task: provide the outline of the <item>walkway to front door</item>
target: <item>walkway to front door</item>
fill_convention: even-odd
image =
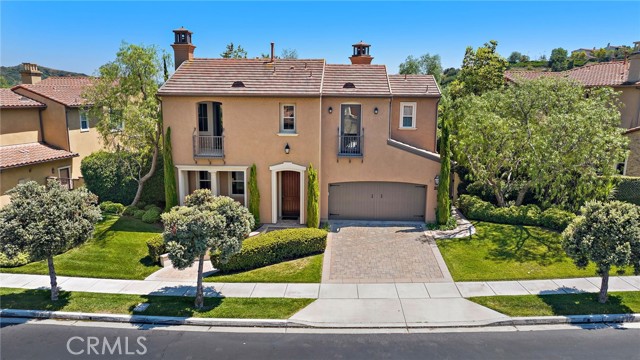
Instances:
[[[338,221],[332,221],[331,238],[326,249],[322,281],[324,283],[374,283],[407,282],[447,282],[452,281],[451,277],[433,239],[425,234],[422,224],[410,225],[390,225],[382,223],[373,223]]]

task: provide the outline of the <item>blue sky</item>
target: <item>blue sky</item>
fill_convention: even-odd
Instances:
[[[507,57],[514,50],[535,58],[545,53],[548,57],[552,48],[561,47],[571,50],[581,47],[600,47],[608,44],[629,44],[640,39],[640,2],[478,2],[280,2],[235,2],[231,3],[193,2],[12,2],[1,1],[0,6],[0,62],[4,67],[29,61],[55,68],[92,74],[100,65],[112,60],[121,42],[154,44],[171,52],[172,29],[183,26],[193,31],[196,57],[218,57],[228,42],[240,44],[253,56],[269,52],[269,42],[275,41],[277,54],[284,48],[296,49],[300,58],[324,58],[331,63],[347,63],[352,44],[361,40],[372,44],[371,53],[375,58],[374,63],[387,65],[391,72],[396,72],[400,63],[409,55],[440,54],[444,67],[460,67],[466,46],[479,46],[491,39],[498,40],[500,53]]]

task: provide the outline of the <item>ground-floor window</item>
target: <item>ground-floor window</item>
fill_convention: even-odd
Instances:
[[[234,195],[244,195],[244,172],[232,172],[231,175],[231,194]]]
[[[207,171],[199,171],[199,188],[202,189],[211,189],[211,173]]]

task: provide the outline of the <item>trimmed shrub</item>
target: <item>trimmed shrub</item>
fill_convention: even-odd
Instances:
[[[150,257],[155,261],[153,262],[158,262],[160,255],[166,253],[166,248],[163,237],[162,235],[157,235],[146,242],[148,249],[148,253]]]
[[[257,181],[257,173],[256,166],[257,165],[253,164],[250,169],[249,180],[248,178],[249,196],[249,212],[253,215],[254,219],[254,228],[258,228],[260,225],[260,195],[258,186]]]
[[[19,252],[14,256],[10,258],[4,253],[0,252],[0,267],[16,267],[28,264],[31,261],[29,253],[25,252]]]
[[[214,268],[218,269],[223,273],[241,271],[254,269],[286,261],[316,254],[323,252],[325,248],[327,232],[323,230],[311,228],[298,228],[294,229],[289,229],[279,230],[263,234],[244,240],[242,246],[241,251],[231,256],[226,263],[222,263],[219,254],[212,252],[210,255],[211,262]]]
[[[111,202],[112,201],[106,201],[101,203],[100,203],[99,207],[103,213],[114,214],[122,214],[125,209],[125,207],[123,204]]]
[[[572,213],[556,208],[549,208],[542,213],[540,220],[540,225],[547,228],[559,231],[562,231],[575,219],[576,215]]]
[[[139,210],[134,210],[133,215],[134,218],[138,219],[142,219],[145,213],[145,211],[143,210],[137,209]]]
[[[138,209],[136,206],[132,206],[130,205],[126,207],[125,208],[122,214],[128,216],[134,216],[135,211],[139,210]]]
[[[153,204],[148,204],[142,208],[144,209],[142,210],[149,210],[153,208],[159,208],[159,207]]]
[[[317,172],[312,166],[312,164],[309,164],[308,172],[307,201],[307,226],[310,228],[318,228],[320,223],[319,214],[319,187],[318,183]]]
[[[145,208],[147,205],[148,204],[144,201],[141,200],[136,204],[138,209],[142,210],[146,210]]]
[[[621,201],[628,202],[640,206],[640,177],[635,177],[621,176],[616,178],[617,187],[615,193],[615,199]]]
[[[160,208],[156,207],[153,207],[148,210],[144,211],[144,214],[141,218],[143,222],[153,224],[151,223],[156,223],[160,221],[160,216],[162,212]]]
[[[512,206],[500,208],[496,208],[493,204],[482,200],[474,196],[466,195],[461,195],[458,200],[458,208],[468,219],[515,225],[523,225],[540,226],[559,231],[563,231],[574,218],[576,214],[555,208],[550,208],[543,213],[537,205]]]

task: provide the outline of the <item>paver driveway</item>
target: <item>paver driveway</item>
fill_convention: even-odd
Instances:
[[[332,223],[332,238],[325,253],[325,267],[322,281],[328,283],[432,282],[452,281],[450,275],[433,239],[426,236],[421,225],[391,225],[380,223],[346,222],[340,221]]]

